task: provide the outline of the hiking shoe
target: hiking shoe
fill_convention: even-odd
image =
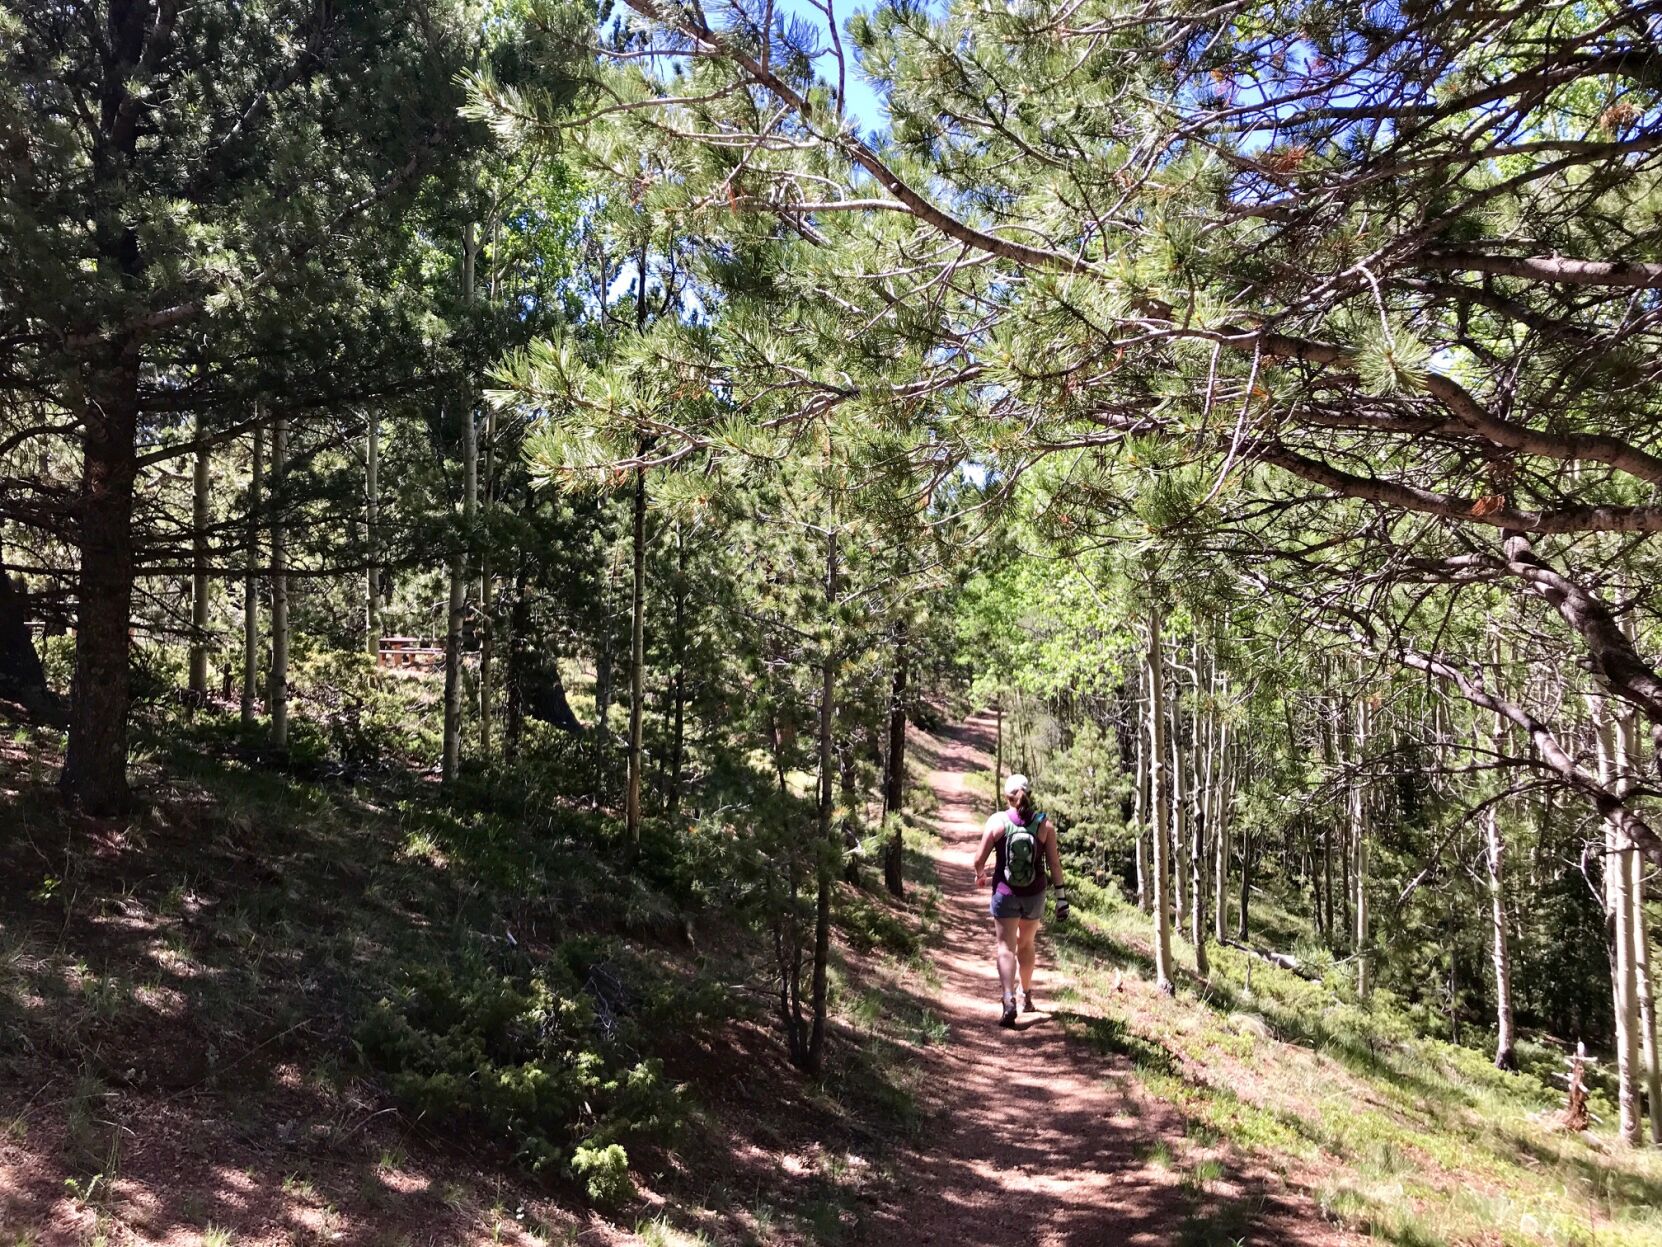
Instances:
[[[1031,992],[1024,992],[1022,999],[1022,1012],[1027,1013],[1039,1012],[1039,1008],[1034,1001]]]
[[[1014,1028],[1017,1016],[1017,1007],[1016,1002],[1013,998],[1004,1002],[1003,1011],[999,1025],[1005,1028]]]

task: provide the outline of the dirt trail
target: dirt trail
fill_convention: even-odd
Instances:
[[[962,1247],[1089,1247],[1124,1244],[1336,1244],[1355,1241],[1325,1222],[1312,1203],[1289,1192],[1272,1175],[1229,1173],[1211,1194],[1198,1197],[1169,1166],[1149,1162],[1160,1140],[1180,1154],[1185,1121],[1174,1107],[1141,1092],[1127,1063],[1067,1037],[1059,1020],[1046,1011],[1022,1016],[1016,1030],[1000,1029],[987,892],[975,888],[970,867],[989,808],[965,786],[966,772],[991,768],[992,718],[985,715],[944,734],[929,781],[939,801],[940,844],[934,855],[942,891],[944,940],[935,957],[942,983],[935,1006],[950,1026],[950,1041],[924,1050],[932,1106],[938,1116],[925,1141],[902,1157],[900,1189],[910,1194],[877,1216],[868,1241],[875,1244],[930,1243]],[[1033,994],[1042,1011],[1065,977],[1052,967],[1042,938]],[[1223,1202],[1231,1204],[1228,1217],[1209,1224]]]

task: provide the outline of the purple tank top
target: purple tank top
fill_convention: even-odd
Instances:
[[[1031,884],[1020,888],[1012,886],[1007,880],[1006,872],[1007,852],[1004,835],[1000,835],[995,844],[996,863],[994,877],[994,892],[1001,895],[1033,896],[1042,894],[1047,888],[1046,863],[1047,857],[1044,845],[1040,844],[1034,880]],[[1006,828],[1013,821],[1022,826],[1020,818],[1007,809],[1003,814],[1007,821]],[[1044,818],[1042,813],[1035,812],[1034,817],[1038,822],[1033,828],[1036,838]]]

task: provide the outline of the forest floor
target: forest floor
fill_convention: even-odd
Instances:
[[[1176,1106],[1144,1091],[1127,1057],[1104,1052],[1079,1034],[1080,1009],[1056,1003],[1078,996],[1043,945],[1033,993],[1040,1011],[1021,1016],[1014,1030],[997,1027],[999,997],[985,891],[974,886],[971,865],[989,808],[987,796],[971,787],[971,775],[991,767],[993,719],[985,714],[936,738],[920,737],[917,749],[938,802],[936,870],[942,891],[943,928],[936,958],[940,984],[936,1007],[950,1028],[950,1041],[927,1048],[922,1057],[934,1126],[897,1163],[903,1197],[874,1215],[869,1241],[882,1244],[915,1242],[957,1247],[1099,1247],[1189,1243],[1340,1244],[1360,1241],[1325,1218],[1296,1173],[1276,1172],[1217,1138],[1199,1142],[1187,1135],[1187,1118]],[[1190,1163],[1186,1169],[1171,1162],[1178,1153]]]
[[[831,1059],[819,1084],[802,1078],[783,1060],[763,950],[714,913],[660,892],[638,891],[605,860],[571,863],[494,788],[455,806],[419,777],[352,782],[269,769],[208,735],[156,737],[137,767],[143,812],[125,821],[66,815],[53,790],[62,739],[20,730],[0,738],[0,1247],[459,1247],[501,1242],[522,1247],[1005,1247],[1222,1247],[1370,1243],[1400,1247],[1662,1247],[1662,1156],[1612,1146],[1608,1095],[1596,1088],[1600,1129],[1575,1135],[1556,1126],[1562,1051],[1539,1039],[1521,1046],[1523,1073],[1499,1074],[1483,1052],[1424,1034],[1386,991],[1358,1003],[1343,967],[1310,959],[1298,975],[1224,946],[1200,976],[1189,944],[1176,938],[1178,995],[1163,998],[1152,983],[1148,918],[1106,882],[1073,877],[1074,917],[1042,934],[1036,1012],[1000,1030],[990,924],[968,867],[993,798],[990,721],[915,737],[906,904],[895,904],[876,883],[837,889]],[[603,1216],[567,1180],[524,1175],[500,1140],[401,1110],[354,1040],[355,1020],[419,966],[498,966],[506,915],[532,956],[546,957],[568,931],[602,934],[673,981],[694,977],[729,1001],[728,1021],[676,1027],[663,1046],[670,1078],[685,1090],[687,1120],[677,1135],[629,1151],[638,1194]],[[1255,939],[1307,955],[1312,933],[1266,894],[1254,900]]]

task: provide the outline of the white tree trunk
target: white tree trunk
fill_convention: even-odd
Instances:
[[[1497,1068],[1510,1071],[1516,1069],[1515,1040],[1510,954],[1505,903],[1505,845],[1499,822],[1498,802],[1488,808],[1485,819],[1487,845],[1488,885],[1491,904],[1492,950],[1496,987],[1497,1038],[1494,1061]]]
[[[1188,857],[1189,875],[1189,931],[1198,973],[1205,977],[1209,972],[1206,946],[1206,916],[1204,877],[1206,861],[1205,838],[1210,828],[1206,814],[1212,761],[1209,719],[1206,709],[1201,703],[1199,683],[1200,676],[1198,643],[1194,649],[1196,689],[1190,717],[1192,743],[1187,765],[1190,802]],[[1204,748],[1204,770],[1197,764]]]
[[[1643,1065],[1650,1140],[1653,1145],[1662,1145],[1662,1069],[1658,1056],[1654,985],[1650,970],[1649,937],[1644,909],[1645,887],[1643,858],[1638,852],[1629,852],[1630,872],[1629,884],[1634,926],[1635,970],[1640,1047]]]
[[[1133,826],[1137,905],[1146,913],[1152,911],[1152,900],[1147,857],[1145,850],[1145,837],[1151,821],[1148,794],[1149,772],[1149,747],[1147,737],[1147,713],[1143,703],[1143,697],[1133,699],[1137,734]]]
[[[1226,937],[1226,918],[1228,871],[1230,856],[1230,831],[1229,822],[1232,810],[1232,790],[1233,774],[1232,741],[1228,723],[1220,724],[1219,755],[1219,768],[1214,805],[1215,830],[1213,838],[1214,860],[1214,912],[1213,916],[1214,936],[1221,943]]]
[[[1150,797],[1156,980],[1158,989],[1169,996],[1174,992],[1170,930],[1170,912],[1169,823],[1166,817],[1171,795],[1167,773],[1168,755],[1165,738],[1165,719],[1166,715],[1160,610],[1157,606],[1150,609],[1146,669],[1150,731]]]
[[[1615,1041],[1619,1140],[1636,1146],[1642,1139],[1639,1105],[1639,1029],[1634,930],[1630,892],[1632,847],[1613,819],[1605,822],[1605,892],[1607,931],[1611,944],[1612,995]],[[1601,781],[1608,786],[1620,784],[1627,743],[1624,725],[1604,695],[1592,698]]]
[[[1169,787],[1171,816],[1170,829],[1170,847],[1172,866],[1172,895],[1175,924],[1180,934],[1186,931],[1189,910],[1187,893],[1188,863],[1188,803],[1189,793],[1187,753],[1183,740],[1181,678],[1179,674],[1173,683],[1173,697],[1169,709],[1169,745],[1171,764]]]
[[[1368,826],[1369,812],[1366,787],[1360,772],[1366,764],[1366,750],[1369,731],[1369,717],[1367,703],[1364,696],[1358,703],[1356,715],[1355,756],[1358,772],[1351,791],[1351,820],[1353,844],[1354,930],[1357,964],[1357,992],[1360,999],[1367,1000],[1371,994],[1372,976],[1371,953],[1369,947],[1369,915],[1366,886],[1368,853]]]
[[[1500,803],[1496,800],[1486,810],[1485,825],[1492,936],[1492,957],[1495,974],[1495,998],[1497,1033],[1494,1063],[1499,1070],[1512,1071],[1517,1069],[1509,934],[1506,910],[1505,842],[1500,824]],[[1497,759],[1503,756],[1506,736],[1504,719],[1497,715],[1492,734],[1493,752]],[[1492,652],[1498,667],[1499,646]]]

